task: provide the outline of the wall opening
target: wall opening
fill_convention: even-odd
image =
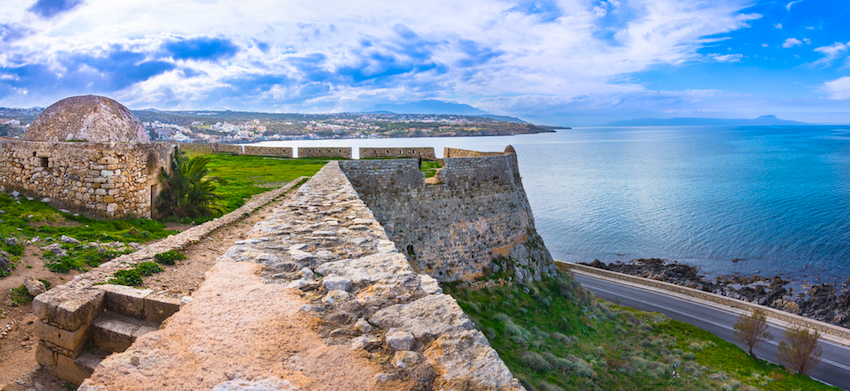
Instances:
[[[155,184],[150,186],[150,206],[151,216],[149,217],[153,218],[157,217],[156,204],[155,202],[158,195],[158,186],[159,185]]]
[[[39,167],[46,168],[50,167],[49,166],[49,158],[47,157],[39,157],[38,159],[38,163]]]

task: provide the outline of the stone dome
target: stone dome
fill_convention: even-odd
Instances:
[[[46,109],[35,118],[24,136],[24,140],[31,141],[53,142],[64,141],[83,141],[107,143],[111,142],[130,143],[150,143],[149,138],[140,120],[127,108],[116,101],[106,97],[91,95],[68,97],[55,103]]]

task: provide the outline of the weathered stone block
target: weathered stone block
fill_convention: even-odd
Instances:
[[[144,308],[145,319],[152,322],[160,323],[178,311],[179,311],[182,297],[178,296],[173,296],[167,293],[158,293],[146,296],[144,300],[145,310]]]
[[[88,324],[85,324],[76,331],[69,331],[47,324],[42,321],[35,322],[34,332],[37,337],[43,341],[46,341],[73,352],[78,352],[90,335],[90,328]]]
[[[95,287],[105,292],[105,300],[104,302],[106,309],[137,318],[144,318],[145,310],[145,298],[154,291],[147,289],[138,289],[131,287],[120,285],[105,284]]]
[[[50,372],[52,368],[52,372],[51,373],[55,375],[55,370],[58,364],[58,353],[55,352],[47,347],[43,342],[39,342],[36,348],[35,356],[36,362],[44,367]]]
[[[113,203],[114,201],[114,197],[111,195],[105,195],[107,196],[103,196],[102,202],[109,203]]]
[[[74,359],[60,355],[58,355],[57,376],[61,379],[72,383],[78,385],[91,376],[93,372],[86,366],[78,364]]]
[[[76,331],[83,325],[89,323],[102,312],[105,293],[97,289],[72,289],[59,286],[36,297],[33,301],[33,313],[41,320],[69,331]]]

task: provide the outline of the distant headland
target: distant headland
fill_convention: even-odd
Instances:
[[[646,118],[616,121],[609,123],[603,126],[709,126],[713,125],[724,126],[764,126],[787,125],[813,125],[808,123],[788,120],[783,120],[778,118],[774,115],[766,115],[753,119],[731,119],[709,118],[694,118],[688,117],[663,119],[655,118]]]

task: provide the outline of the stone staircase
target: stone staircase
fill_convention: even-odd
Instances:
[[[40,324],[36,329],[36,334],[41,340],[37,348],[36,359],[47,371],[61,379],[77,384],[90,377],[100,362],[110,354],[124,352],[142,335],[158,330],[162,322],[179,310],[183,297],[179,295],[118,285],[99,285],[92,287],[84,300],[73,306],[77,311]],[[72,323],[79,324],[77,330],[69,331],[67,326]],[[75,318],[72,322],[69,318]]]

